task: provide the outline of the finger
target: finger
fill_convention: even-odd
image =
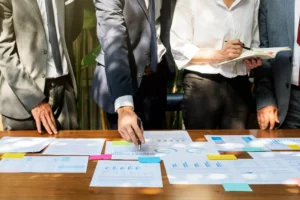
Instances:
[[[131,139],[133,143],[137,146],[138,144],[137,138],[135,133],[133,129],[131,128],[133,127],[129,127],[128,129],[127,127],[127,133]]]
[[[132,142],[131,139],[128,135],[121,131],[119,131],[120,134],[123,139],[128,142]]]
[[[230,39],[229,44],[238,45],[242,46],[244,44],[239,40],[231,40]]]
[[[39,118],[37,118],[35,119],[37,130],[40,134],[42,133],[41,122]]]
[[[265,128],[265,121],[266,121],[265,117],[263,113],[260,113],[260,127],[263,131]]]
[[[278,109],[276,109],[275,114],[275,119],[276,123],[280,124],[278,113]]]
[[[269,115],[270,124],[269,129],[272,130],[273,130],[275,126],[275,117],[274,113],[272,113],[270,114]]]
[[[53,134],[51,130],[50,126],[49,126],[45,116],[43,115],[41,118],[42,123],[48,134]]]
[[[262,125],[262,129],[265,130],[269,127],[269,125],[270,121],[269,116],[264,114],[263,116],[263,120],[261,121],[263,121]]]
[[[51,117],[52,113],[51,111],[50,114],[49,112],[47,116],[46,114],[46,119],[49,126],[51,130],[54,134],[57,134],[59,132],[57,130],[55,121],[53,122]]]
[[[141,142],[142,143],[144,144],[145,143],[145,139],[143,135],[143,133],[141,129],[138,125],[137,123],[135,126],[135,123],[132,127],[135,133]]]

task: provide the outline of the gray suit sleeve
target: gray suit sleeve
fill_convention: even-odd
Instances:
[[[271,65],[269,60],[265,61],[263,61],[263,64],[255,70],[255,94],[256,98],[257,110],[258,110],[267,106],[275,106],[277,107],[276,101],[274,95],[274,90],[272,76],[272,70]],[[268,0],[261,0],[260,4],[259,17],[260,42],[262,48],[266,47],[265,48],[269,47],[268,33],[267,24],[267,9],[266,5]]]
[[[0,0],[0,63],[0,69],[1,75],[9,85],[15,94],[26,109],[29,112],[36,106],[45,99],[45,95],[40,89],[35,82],[28,73],[23,65],[20,61],[18,55],[17,45],[15,40],[15,36],[13,24],[13,19],[12,12],[13,12],[11,0]]]
[[[108,85],[111,95],[113,101],[122,96],[133,95],[133,90],[131,74],[130,65],[129,66],[128,38],[127,29],[123,13],[124,1],[120,0],[93,0],[96,8],[97,24],[97,29],[98,37],[100,41],[102,49],[105,54],[105,68],[107,79]]]

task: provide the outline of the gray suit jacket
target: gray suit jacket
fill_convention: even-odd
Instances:
[[[279,110],[279,118],[281,125],[286,117],[289,103],[291,82],[292,64],[292,51],[284,52],[278,54],[275,59],[264,62],[262,66],[256,69],[255,74],[255,85],[256,87],[255,92],[257,103],[257,109],[260,109],[269,105],[277,106]],[[294,8],[295,4],[294,0],[261,0],[260,11],[259,15],[261,47],[283,47],[288,46],[293,50],[294,44]]]
[[[150,42],[151,34],[148,11],[145,5],[145,0],[94,0],[98,25],[97,30],[102,49],[101,53],[96,59],[98,64],[95,70],[91,95],[97,104],[105,111],[110,113],[114,113],[114,101],[118,98],[125,95],[130,95],[134,96],[142,80],[144,71],[150,51]],[[160,5],[161,0],[156,0],[156,12],[160,12],[161,18],[162,33],[161,36],[162,41],[167,48],[168,52],[165,56],[170,70],[174,72],[175,66],[171,53],[169,42],[169,31],[171,26],[172,10],[175,4],[175,0],[164,0],[162,9]],[[161,12],[164,10],[169,10],[171,12]],[[170,6],[169,9],[165,9],[165,6]]]
[[[39,8],[36,0],[0,0],[0,113],[6,116],[16,119],[28,119],[31,115],[31,110],[42,101],[45,99],[44,92],[48,49],[46,36]],[[74,63],[73,47],[72,43],[81,31],[82,25],[83,12],[81,0],[56,0],[59,16],[59,29],[64,50],[67,60],[74,90],[76,91],[76,83],[72,67]]]

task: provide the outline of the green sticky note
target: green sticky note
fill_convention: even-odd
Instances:
[[[225,191],[230,192],[251,192],[253,191],[249,185],[250,184],[244,183],[224,183],[222,184],[225,190]]]
[[[259,147],[247,147],[243,148],[244,151],[249,152],[264,152],[265,150],[263,148]]]
[[[24,158],[24,157],[26,153],[7,153],[3,154],[1,158],[8,158],[19,159]]]
[[[132,145],[132,143],[125,141],[112,141],[112,145],[115,146],[128,146]]]

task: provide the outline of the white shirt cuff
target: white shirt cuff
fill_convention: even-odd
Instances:
[[[124,95],[126,96],[122,96],[116,99],[114,104],[115,108],[115,112],[117,112],[118,109],[125,106],[129,106],[133,107],[134,110],[134,108],[133,97],[130,95]]]
[[[200,49],[196,46],[192,44],[188,43],[187,43],[180,47],[180,50],[177,51],[173,49],[173,55],[177,66],[179,70],[183,69],[192,59],[197,53],[199,50]]]

